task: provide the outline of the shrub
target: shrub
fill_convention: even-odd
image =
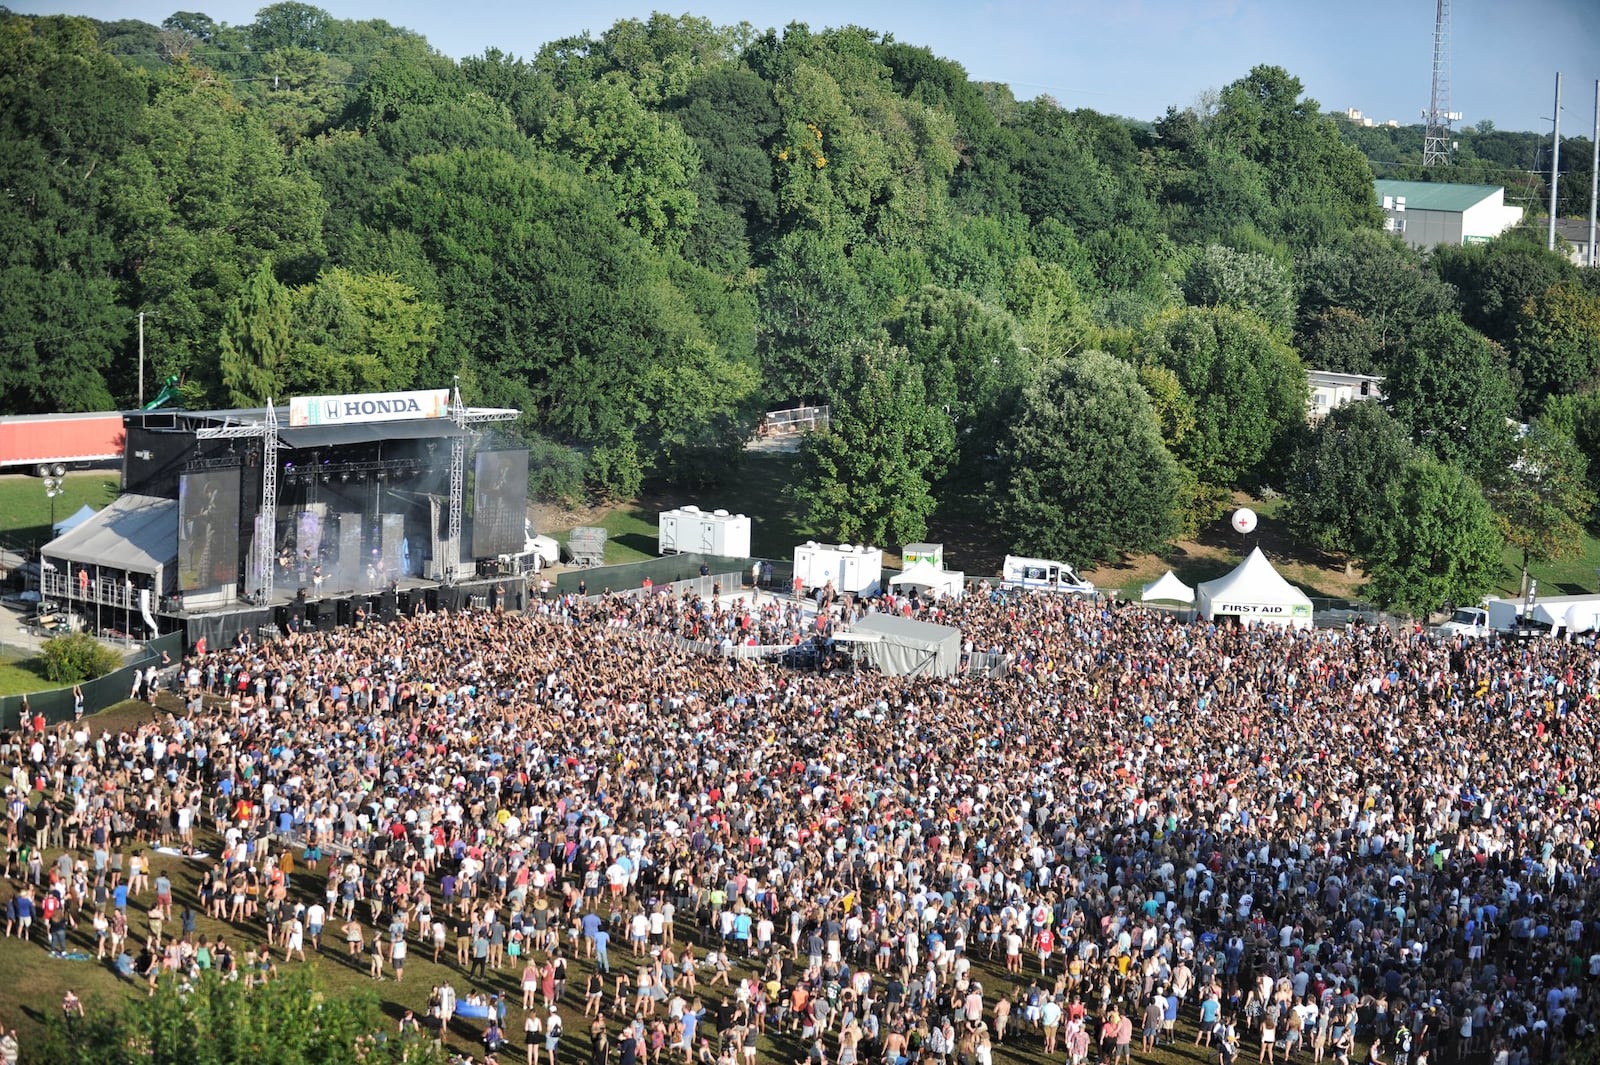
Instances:
[[[105,647],[87,633],[73,633],[46,641],[43,646],[42,657],[47,679],[58,684],[75,684],[107,674],[119,668],[123,661],[115,651]]]

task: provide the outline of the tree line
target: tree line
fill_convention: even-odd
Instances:
[[[730,475],[761,411],[795,402],[829,402],[832,427],[806,439],[798,496],[816,530],[889,545],[921,539],[937,506],[989,498],[1014,548],[1089,564],[1160,546],[1218,514],[1233,489],[1284,491],[1302,537],[1368,566],[1381,600],[1420,611],[1485,592],[1506,539],[1535,559],[1572,549],[1592,507],[1600,426],[1600,284],[1527,236],[1421,255],[1382,231],[1368,152],[1394,154],[1394,140],[1325,113],[1288,71],[1265,65],[1148,123],[1017,97],[925,49],[863,27],[759,29],[662,14],[547,44],[525,58],[492,47],[457,63],[410,30],[290,2],[266,6],[244,27],[181,11],[160,24],[0,14],[0,411],[23,412],[128,407],[138,394],[135,319],[143,311],[149,380],[178,375],[191,405],[254,405],[295,393],[434,387],[456,375],[473,401],[519,407],[540,494],[633,497],[648,478],[703,485]],[[1306,427],[1306,367],[1382,375],[1386,397]]]

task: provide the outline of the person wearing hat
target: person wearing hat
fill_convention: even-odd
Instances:
[[[548,1058],[548,1065],[557,1065],[557,1051],[563,1030],[562,1019],[555,1005],[551,1004],[548,1008],[548,1013],[545,1023],[545,1051]],[[530,1060],[533,1065],[537,1065],[536,1057]]]

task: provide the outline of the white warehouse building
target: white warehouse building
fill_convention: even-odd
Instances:
[[[1409,246],[1425,249],[1445,245],[1462,245],[1492,240],[1518,224],[1523,216],[1523,208],[1505,205],[1503,186],[1385,180],[1376,180],[1376,197],[1385,214],[1385,230],[1400,234]]]

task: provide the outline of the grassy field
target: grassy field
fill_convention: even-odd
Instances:
[[[0,534],[13,544],[38,546],[51,539],[51,501],[45,494],[41,479],[32,475],[12,474],[0,477]],[[98,509],[112,502],[118,495],[120,479],[116,471],[99,470],[66,474],[63,493],[53,501],[56,521],[71,515],[86,504]]]
[[[1569,558],[1547,563],[1537,563],[1530,566],[1530,575],[1538,581],[1539,595],[1564,595],[1600,592],[1600,538],[1585,534],[1581,553]],[[1495,590],[1498,595],[1513,597],[1519,595],[1521,579],[1521,557],[1519,552],[1509,548],[1504,553],[1504,566]]]
[[[0,655],[0,696],[34,692],[56,686],[44,676],[41,664],[36,657],[17,657],[8,655]]]

